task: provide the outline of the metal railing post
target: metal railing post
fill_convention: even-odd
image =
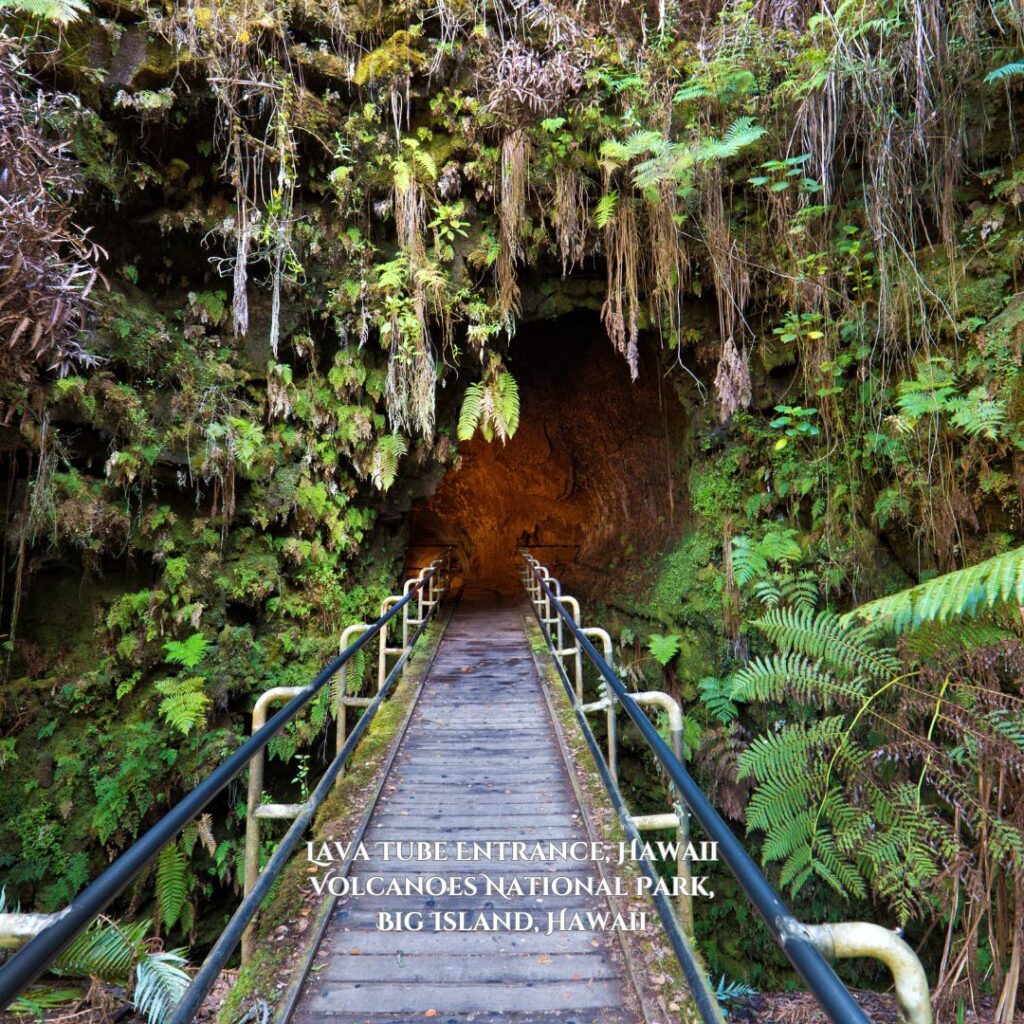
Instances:
[[[692,933],[693,923],[692,900],[690,893],[692,872],[687,850],[690,835],[688,810],[676,785],[671,783],[674,796],[674,813],[648,816],[632,816],[638,829],[673,828],[676,832],[677,848],[677,876],[684,880],[684,891],[677,897],[680,915],[687,930]],[[631,694],[632,700],[641,705],[652,705],[660,708],[668,714],[671,746],[673,754],[680,763],[685,763],[684,734],[684,720],[681,706],[668,694],[661,691],[648,691]]]
[[[260,814],[264,775],[265,749],[261,748],[249,761],[244,859],[243,895],[247,895],[253,888],[260,872],[261,818],[270,815]],[[288,700],[299,695],[305,689],[301,687],[273,687],[263,692],[257,700],[252,711],[252,733],[256,734],[265,724],[267,709],[273,704]],[[241,943],[242,962],[246,963],[251,956],[253,939],[251,925],[243,933]],[[266,805],[273,808],[279,805]]]
[[[615,694],[602,679],[601,684],[602,697],[600,701],[588,706],[584,706],[584,711],[589,707],[599,711],[602,707],[606,710],[606,723],[608,752],[608,765],[613,779],[618,785],[617,752],[617,728]],[[610,634],[601,627],[588,627],[579,629],[584,637],[595,637],[601,640],[606,662],[613,665],[613,644]]]

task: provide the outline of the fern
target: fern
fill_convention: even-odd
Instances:
[[[202,633],[197,632],[193,634],[184,641],[171,640],[163,645],[167,662],[181,665],[186,668],[193,669],[201,662],[208,648],[208,642]]]
[[[998,440],[1006,424],[1006,409],[1002,402],[990,398],[986,389],[982,385],[972,389],[966,397],[955,399],[949,402],[949,408],[952,413],[951,423],[969,436],[981,435],[990,440]]]
[[[1016,77],[1024,75],[1024,61],[1018,61],[1007,64],[995,69],[987,74],[983,80],[987,84],[1003,80],[1007,78]]]
[[[458,440],[470,440],[478,428],[488,442],[496,435],[504,442],[515,434],[520,422],[520,402],[518,385],[513,376],[496,362],[492,365],[483,381],[471,383],[467,388],[461,408],[457,430]]]
[[[778,702],[788,695],[803,703],[817,697],[825,703],[835,697],[854,699],[862,698],[866,693],[865,680],[860,676],[843,682],[825,670],[815,661],[801,654],[787,653],[776,653],[767,658],[756,658],[732,676],[730,693],[731,699],[742,701]]]
[[[766,129],[755,124],[751,117],[739,117],[731,124],[721,139],[710,139],[703,141],[694,155],[694,159],[698,162],[727,159],[736,155],[743,149],[757,141],[766,134]]]
[[[0,11],[9,10],[58,24],[64,25],[77,21],[82,14],[89,13],[89,6],[82,0],[0,0]]]
[[[97,977],[104,981],[112,983],[124,983],[129,979],[132,968],[145,953],[144,942],[151,922],[145,920],[129,924],[117,924],[104,920],[96,923],[73,940],[51,967],[52,974],[81,977]]]
[[[795,652],[819,660],[841,674],[856,677],[867,676],[879,681],[886,681],[899,671],[899,662],[894,653],[875,647],[875,631],[862,627],[856,627],[828,612],[815,613],[807,609],[782,608],[770,610],[753,624],[785,653]]]
[[[179,921],[187,900],[187,864],[181,848],[178,842],[170,842],[164,846],[158,857],[155,882],[158,910],[163,927],[169,930]]]
[[[402,435],[394,433],[381,436],[378,440],[371,459],[371,475],[374,486],[383,491],[387,491],[391,487],[395,480],[400,459],[408,452],[408,444]]]
[[[732,684],[730,680],[722,680],[716,677],[706,677],[699,680],[698,687],[701,702],[720,723],[726,725],[735,720],[738,714],[738,708],[732,698]]]
[[[738,584],[743,587],[757,577],[766,574],[773,562],[785,568],[802,558],[802,550],[796,539],[797,531],[791,528],[769,529],[758,542],[741,534],[732,539],[732,558],[733,570]]]
[[[930,622],[947,622],[964,618],[972,618],[1008,602],[1018,605],[1024,604],[1024,546],[996,556],[977,565],[938,577],[898,593],[863,604],[843,617],[844,624],[857,621],[878,623],[895,633],[902,633]]]
[[[151,952],[146,949],[146,938],[150,925],[148,920],[127,924],[101,920],[79,935],[56,960],[51,967],[52,974],[88,978],[96,977],[111,984],[128,985],[134,972],[134,990],[132,1001],[138,1011],[145,1016],[149,1024],[165,1024],[192,980],[185,970],[187,962],[180,950]]]
[[[136,979],[133,1002],[139,1012],[146,1017],[148,1024],[166,1024],[191,982],[191,978],[185,969],[187,962],[181,949],[147,953],[136,967]]]
[[[613,190],[601,196],[595,208],[594,219],[595,226],[600,229],[605,228],[614,218],[616,214],[618,202],[618,192]]]
[[[484,385],[478,381],[468,385],[462,403],[457,431],[458,440],[468,440],[472,438],[481,419],[484,390]]]
[[[204,691],[205,681],[203,677],[190,676],[158,681],[155,685],[158,692],[164,695],[159,707],[160,713],[167,723],[184,735],[188,734],[203,722],[211,702]]]
[[[648,637],[647,647],[654,658],[661,666],[666,666],[679,653],[681,646],[679,635],[661,635],[653,634]]]
[[[497,415],[496,422],[500,424],[498,434],[504,439],[512,437],[518,429],[520,417],[520,403],[518,385],[513,376],[505,370],[498,374],[497,381],[498,399],[495,406]]]

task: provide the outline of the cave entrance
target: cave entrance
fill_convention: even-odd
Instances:
[[[466,586],[510,593],[519,592],[517,549],[527,543],[564,583],[582,593],[598,593],[607,572],[657,547],[683,526],[686,515],[686,412],[662,370],[653,342],[641,350],[640,379],[631,383],[627,362],[614,351],[596,314],[588,312],[520,325],[505,362],[519,383],[521,413],[519,429],[511,440],[487,442],[480,436],[459,445],[461,460],[445,474],[434,493],[411,509],[410,564],[421,564],[431,545],[456,544]]]

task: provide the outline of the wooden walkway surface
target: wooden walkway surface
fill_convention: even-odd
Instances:
[[[641,1024],[616,935],[609,931],[545,931],[548,912],[568,908],[609,912],[608,902],[600,897],[579,896],[516,898],[441,895],[436,897],[350,896],[339,899],[292,1018],[293,1024],[387,1024],[489,1022],[493,1024]],[[518,609],[512,605],[462,603],[451,620],[364,838],[369,851],[380,841],[445,841],[450,851],[458,841],[519,840],[535,843],[588,837],[554,731]],[[447,861],[400,863],[375,857],[352,865],[353,877],[477,876],[588,875],[596,870],[588,862]],[[430,915],[437,911],[466,911],[468,923],[509,911],[531,912],[541,931],[435,931]],[[422,931],[386,932],[377,929],[378,913],[419,910],[426,922]]]

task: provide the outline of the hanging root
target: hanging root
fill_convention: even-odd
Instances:
[[[526,204],[530,153],[527,135],[523,129],[517,128],[506,136],[502,142],[500,199],[499,204],[499,248],[495,271],[498,312],[510,333],[519,308],[520,293],[515,274],[515,265],[523,256],[521,236],[526,220]]]

